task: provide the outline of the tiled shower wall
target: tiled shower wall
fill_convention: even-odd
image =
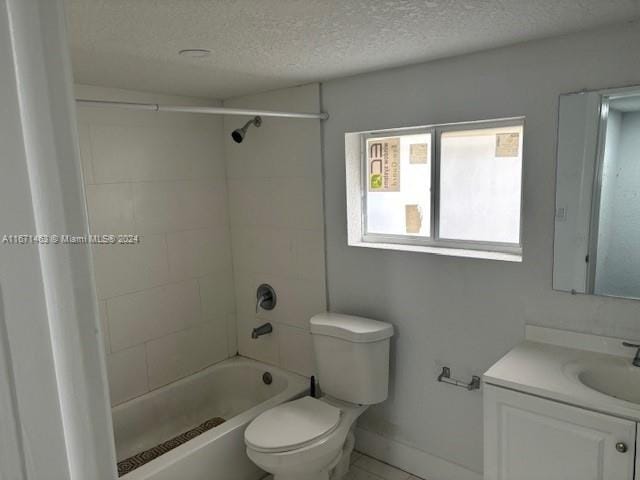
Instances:
[[[140,234],[141,242],[135,245],[94,246],[94,264],[101,317],[104,326],[111,399],[114,405],[171,382],[237,353],[233,280],[223,145],[223,119],[218,116],[168,113],[164,114],[92,107],[78,107],[81,152],[91,232],[98,234]],[[170,97],[77,85],[76,95],[80,97],[178,104],[220,104],[202,99]]]
[[[242,355],[264,361],[304,375],[310,375],[314,370],[309,324],[309,317],[326,309],[322,183],[321,134],[319,120],[264,118],[261,128],[251,127],[243,143],[238,145],[231,140],[229,133],[243,124],[249,118],[226,116],[224,120],[225,157],[227,165],[239,350]],[[315,84],[224,101],[225,106],[232,107],[313,112],[320,111],[320,86]],[[274,286],[278,298],[275,310],[255,312],[256,289],[261,282]],[[274,325],[273,333],[257,339],[251,339],[251,328],[268,321]]]

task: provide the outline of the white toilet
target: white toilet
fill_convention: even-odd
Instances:
[[[323,397],[317,399],[308,396],[282,404],[263,413],[251,422],[245,432],[245,442],[249,458],[262,469],[274,475],[274,480],[340,480],[348,470],[350,457],[354,442],[353,428],[356,420],[368,406],[384,401],[388,394],[389,352],[390,338],[393,334],[393,326],[387,323],[359,317],[329,313],[323,313],[313,317],[310,321],[318,378]]]

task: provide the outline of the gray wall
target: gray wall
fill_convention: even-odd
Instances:
[[[640,194],[640,112],[632,112],[624,113],[613,111],[609,115],[607,126],[607,135],[602,180],[601,207],[600,211],[595,291],[599,294],[635,297],[640,297],[640,257],[637,252],[640,239],[640,212],[638,199]]]
[[[525,323],[640,339],[640,302],[555,292],[551,289],[552,275],[556,130],[558,95],[565,92],[640,83],[640,29],[637,24],[627,24],[611,29],[525,44],[487,52],[331,81],[323,84],[323,109],[332,116],[324,125],[324,150],[328,287],[330,310],[365,315],[394,323],[397,332],[392,345],[392,374],[390,399],[384,404],[370,409],[360,423],[361,427],[481,473],[482,469],[482,396],[435,382],[439,365],[451,365],[453,374],[465,378],[481,373],[523,338]],[[359,248],[347,246],[345,200],[344,132],[513,116],[526,115],[524,158],[524,260],[521,264]]]

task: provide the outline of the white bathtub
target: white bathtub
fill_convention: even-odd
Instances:
[[[303,395],[308,387],[308,379],[269,365],[240,357],[234,357],[193,375],[113,408],[113,417],[117,457],[119,461],[159,444],[213,417],[221,417],[225,419],[224,423],[196,437],[120,478],[124,480],[257,480],[264,475],[246,456],[243,434],[248,423],[260,413],[276,405]],[[264,383],[262,377],[265,372],[271,372],[273,382],[269,385]]]

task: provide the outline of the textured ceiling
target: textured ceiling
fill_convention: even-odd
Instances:
[[[75,80],[79,83],[188,95],[222,98],[461,54],[633,19],[640,16],[640,0],[67,0]],[[208,48],[213,54],[204,60],[178,57],[177,51],[186,48]]]

